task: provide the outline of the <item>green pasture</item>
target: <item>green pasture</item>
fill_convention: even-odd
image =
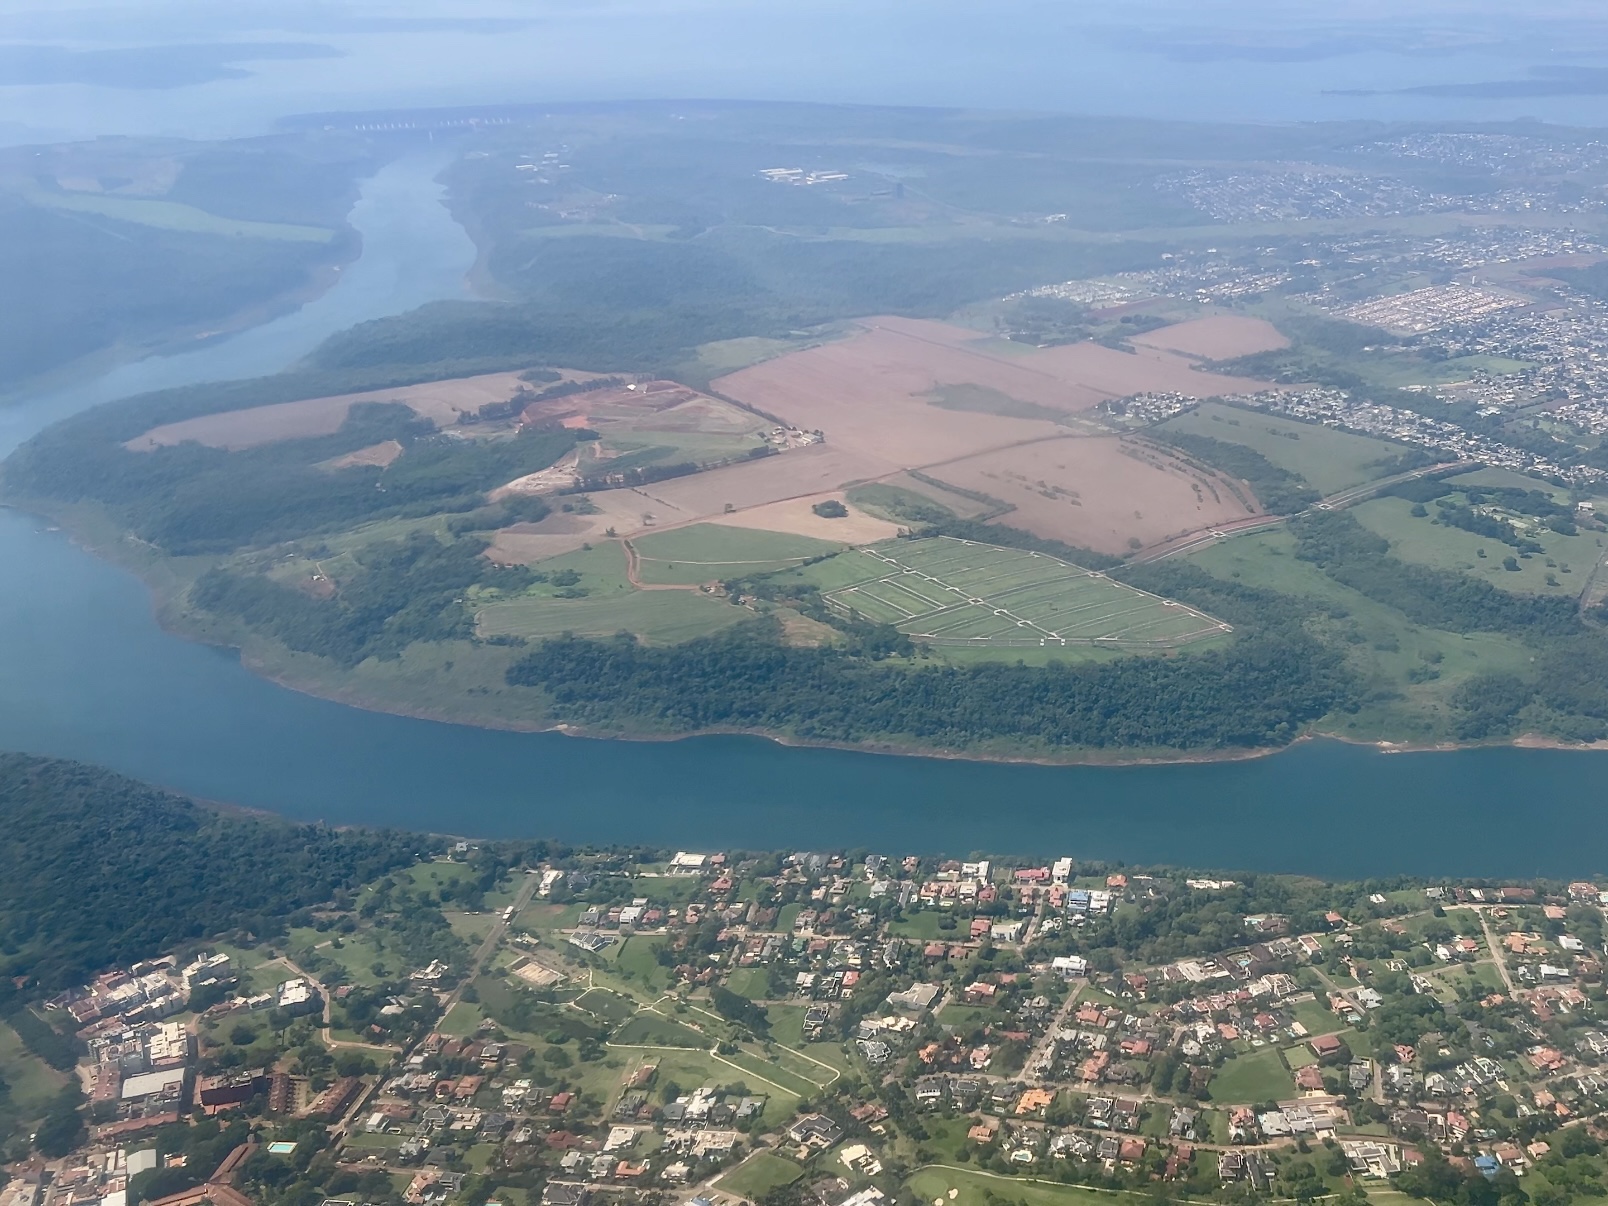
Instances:
[[[1387,476],[1383,463],[1397,459],[1408,449],[1403,445],[1322,426],[1219,404],[1207,402],[1160,425],[1159,431],[1200,435],[1249,447],[1277,466],[1303,478],[1325,496]]]
[[[1143,642],[1166,646],[1182,644],[1224,631],[1216,620],[1048,555],[944,537],[889,542],[849,552],[805,570],[806,578],[814,577],[830,603],[840,610],[893,626],[915,637],[963,647],[1020,642],[1031,647],[1060,648],[1098,642]]]
[[[805,536],[708,524],[699,524],[637,538],[632,542],[640,558],[639,575],[643,583],[691,585],[750,574],[772,572],[793,567],[813,557],[825,556],[841,550],[842,545]]]
[[[1608,536],[1584,530],[1573,536],[1561,535],[1532,521],[1523,532],[1542,546],[1544,553],[1520,557],[1515,549],[1502,541],[1433,522],[1437,509],[1432,502],[1424,508],[1429,514],[1419,517],[1411,514],[1413,504],[1405,499],[1386,497],[1367,501],[1350,510],[1361,524],[1390,542],[1392,553],[1403,560],[1463,572],[1504,590],[1523,593],[1578,596],[1608,546]],[[1504,569],[1504,561],[1512,556],[1519,569]]]

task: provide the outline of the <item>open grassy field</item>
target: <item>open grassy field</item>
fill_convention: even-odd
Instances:
[[[938,644],[1060,645],[1098,642],[1120,646],[1173,646],[1225,631],[1221,622],[1182,605],[1150,595],[1049,556],[945,537],[878,545],[839,557],[861,568],[861,579],[832,588],[825,596],[832,605]]]
[[[626,1046],[648,1046],[681,1047],[692,1049],[704,1049],[711,1045],[705,1036],[672,1019],[649,1013],[639,1013],[615,1032],[611,1039],[611,1044]]]
[[[1302,477],[1322,494],[1329,495],[1385,476],[1380,463],[1396,459],[1407,449],[1397,444],[1318,425],[1207,402],[1160,425],[1159,431],[1200,435],[1249,447],[1277,466]]]
[[[1187,560],[1217,577],[1313,600],[1312,627],[1343,644],[1349,664],[1366,680],[1389,694],[1370,701],[1357,713],[1332,717],[1325,722],[1329,730],[1357,740],[1438,741],[1446,736],[1447,698],[1460,682],[1479,672],[1520,672],[1528,667],[1531,651],[1515,638],[1493,633],[1458,634],[1416,625],[1399,612],[1334,581],[1315,565],[1295,557],[1295,540],[1286,530],[1278,529],[1218,542],[1190,555]],[[1421,683],[1409,680],[1410,672],[1421,674],[1426,666],[1439,676]],[[1344,615],[1335,619],[1321,613],[1328,608],[1338,608]]]
[[[1210,1089],[1213,1100],[1226,1103],[1259,1103],[1264,1101],[1289,1099],[1295,1095],[1294,1083],[1276,1048],[1268,1048],[1251,1054],[1244,1054],[1225,1062],[1211,1081]]]
[[[1408,561],[1467,573],[1500,589],[1525,593],[1576,596],[1584,589],[1598,561],[1608,553],[1608,536],[1584,530],[1574,536],[1563,535],[1533,523],[1524,532],[1542,546],[1544,553],[1518,558],[1513,548],[1501,541],[1433,522],[1437,509],[1431,503],[1424,518],[1411,515],[1413,504],[1404,499],[1387,497],[1364,502],[1351,510],[1357,521],[1389,541],[1394,555]],[[1504,569],[1504,559],[1513,556],[1518,569]],[[1536,488],[1538,483],[1530,482],[1528,488]]]
[[[653,643],[675,643],[708,634],[747,618],[749,614],[718,598],[691,590],[644,591],[633,586],[628,579],[626,552],[618,541],[607,541],[539,562],[536,567],[549,581],[538,583],[519,595],[486,602],[477,612],[477,628],[482,636],[513,635],[535,640],[570,633],[586,636],[607,636],[625,630]],[[563,597],[584,590],[584,597]]]
[[[722,1175],[716,1184],[721,1191],[756,1200],[771,1190],[791,1183],[803,1175],[802,1167],[790,1160],[769,1152],[761,1151],[755,1153],[740,1165]]]
[[[633,541],[639,560],[638,576],[644,583],[690,585],[756,573],[771,572],[795,566],[809,559],[838,552],[844,545],[805,536],[704,523],[639,537]]]
[[[633,999],[606,989],[592,988],[581,994],[574,1003],[578,1007],[609,1023],[620,1023],[630,1018],[638,1011],[638,1003]]]
[[[750,999],[764,999],[768,994],[769,976],[763,967],[740,968],[732,973],[727,983],[727,990]]]
[[[32,1120],[42,1116],[67,1079],[66,1075],[57,1071],[29,1051],[15,1031],[8,1025],[0,1022],[0,1076],[9,1088],[10,1105],[20,1117]]]
[[[946,1206],[986,1206],[990,1195],[1030,1206],[1135,1206],[1149,1200],[1148,1196],[1107,1192],[1086,1187],[1060,1184],[1046,1179],[1010,1176],[944,1166],[928,1166],[917,1171],[906,1184],[918,1202],[942,1203]]]

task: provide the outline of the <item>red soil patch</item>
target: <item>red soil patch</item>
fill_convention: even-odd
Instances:
[[[1228,360],[1267,351],[1279,350],[1290,345],[1288,339],[1266,320],[1236,315],[1218,315],[1175,324],[1133,337],[1130,342],[1137,346],[1208,360]]]

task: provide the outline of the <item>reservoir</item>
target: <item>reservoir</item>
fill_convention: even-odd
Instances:
[[[1333,875],[1575,876],[1608,871],[1607,759],[1585,752],[1503,749],[1392,755],[1337,743],[1311,742],[1274,757],[1247,761],[1111,768],[975,763],[786,747],[757,738],[721,737],[644,744],[498,732],[371,713],[291,692],[248,674],[233,654],[171,638],[154,623],[144,586],[21,513],[0,510],[0,747],[89,761],[197,796],[332,823],[386,824],[479,836],[545,836],[576,842],[645,843],[701,848],[862,847],[890,853],[987,851]],[[460,296],[474,247],[443,207],[433,176],[445,160],[418,156],[393,163],[367,184],[351,219],[364,235],[364,253],[332,291],[293,315],[191,353],[124,366],[98,379],[0,410],[0,455],[51,421],[95,403],[162,386],[271,372],[293,362],[333,331],[439,297]]]

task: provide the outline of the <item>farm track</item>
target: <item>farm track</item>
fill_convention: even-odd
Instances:
[[[620,542],[625,552],[627,561],[627,580],[633,588],[644,591],[697,591],[701,588],[696,585],[666,584],[647,584],[642,581],[639,576],[641,557],[629,538],[620,538]]]

